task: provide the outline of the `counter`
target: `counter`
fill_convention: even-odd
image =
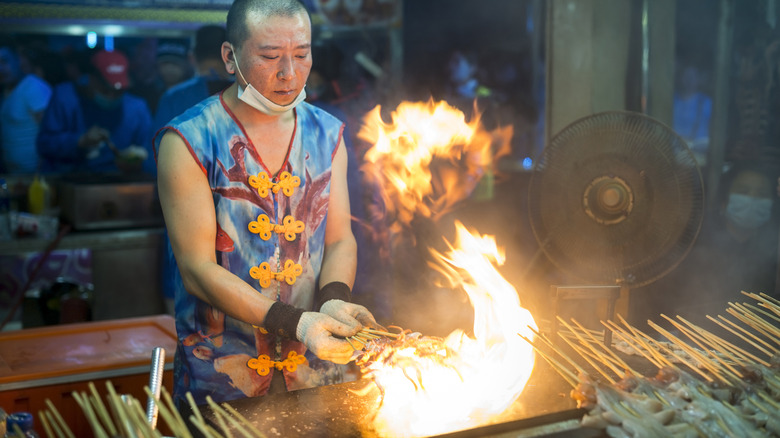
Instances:
[[[46,408],[45,400],[50,399],[78,438],[91,436],[91,430],[72,393],[89,391],[89,382],[93,383],[103,397],[107,392],[106,384],[109,380],[119,394],[129,394],[145,404],[147,398],[143,388],[149,384],[152,352],[157,346],[165,348],[165,365],[162,382],[168,391],[172,391],[172,365],[177,342],[174,319],[166,314],[140,318],[130,318],[107,321],[57,325],[0,333],[0,407],[9,412],[28,411],[37,416],[38,412]]]
[[[65,234],[54,249],[61,250],[86,249],[91,250],[90,265],[92,283],[95,291],[92,312],[93,320],[105,320],[161,314],[165,311],[161,288],[161,258],[164,227],[92,231],[76,231]],[[46,239],[32,238],[20,238],[8,241],[0,241],[0,256],[28,257],[45,252],[51,241]],[[45,279],[37,278],[51,282],[55,278]],[[0,272],[8,268],[1,268]]]

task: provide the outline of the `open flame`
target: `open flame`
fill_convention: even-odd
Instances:
[[[447,212],[452,205],[468,196],[474,189],[486,172],[493,171],[494,162],[511,151],[510,141],[514,130],[509,126],[489,132],[483,128],[478,114],[470,121],[466,121],[464,113],[443,101],[436,103],[432,100],[428,102],[402,102],[391,115],[392,123],[385,123],[382,119],[380,106],[376,107],[365,116],[358,137],[373,145],[365,154],[364,175],[379,188],[388,216],[392,216],[391,230],[399,231],[401,227],[409,225],[416,214],[435,219]]]
[[[495,265],[502,265],[505,257],[492,236],[472,235],[461,223],[457,222],[456,246],[450,245],[447,255],[431,251],[438,260],[432,265],[447,278],[451,286],[461,286],[467,293],[475,312],[473,338],[458,328],[439,343],[434,339],[419,338],[417,342],[408,342],[392,351],[383,351],[379,359],[365,364],[364,373],[380,387],[379,406],[373,425],[379,434],[385,436],[425,436],[473,427],[488,422],[512,404],[524,389],[534,367],[534,353],[530,344],[517,335],[532,339],[537,328],[531,313],[521,307],[517,292],[499,273]]]
[[[458,329],[443,339],[410,334],[392,342],[371,341],[358,359],[365,376],[373,380],[379,390],[373,427],[382,436],[425,436],[463,429],[486,423],[506,410],[524,389],[533,369],[534,355],[531,345],[519,335],[533,340],[536,325],[530,313],[521,307],[517,291],[498,273],[497,266],[504,263],[504,252],[497,247],[494,237],[471,234],[461,223],[456,222],[455,246],[448,243],[446,255],[431,249],[434,260],[429,265],[445,277],[449,289],[464,288],[475,312],[473,335]],[[374,145],[365,154],[364,174],[380,191],[391,237],[396,238],[418,217],[436,221],[456,203],[469,196],[485,174],[493,170],[498,159],[511,151],[512,126],[488,132],[481,124],[479,115],[467,122],[462,112],[446,103],[424,103],[402,102],[392,114],[392,123],[384,123],[378,106],[366,116],[358,137]]]

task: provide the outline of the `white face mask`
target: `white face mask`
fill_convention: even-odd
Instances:
[[[766,198],[759,198],[735,193],[730,195],[727,205],[726,214],[730,221],[739,227],[745,229],[755,229],[765,224],[769,220],[771,215],[772,199]]]
[[[239,68],[235,50],[233,50],[235,65],[238,73],[242,80],[248,84],[245,90],[239,84],[237,96],[240,100],[254,108],[268,115],[277,116],[281,115],[293,109],[305,99],[306,93],[304,87],[294,101],[287,105],[280,105],[273,102],[256,90],[243,76]]]

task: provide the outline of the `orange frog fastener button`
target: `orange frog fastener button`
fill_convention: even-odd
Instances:
[[[293,216],[289,215],[284,218],[282,225],[276,224],[271,224],[270,219],[267,215],[262,214],[258,216],[257,221],[252,221],[248,226],[250,232],[258,234],[264,240],[269,240],[273,232],[280,234],[284,234],[284,236],[287,241],[291,241],[295,240],[297,234],[302,233],[305,228],[304,222],[295,219]]]

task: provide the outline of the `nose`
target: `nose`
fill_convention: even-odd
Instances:
[[[283,57],[280,63],[278,72],[277,73],[277,79],[284,81],[289,80],[293,78],[293,74],[294,68],[292,59],[289,57]]]

